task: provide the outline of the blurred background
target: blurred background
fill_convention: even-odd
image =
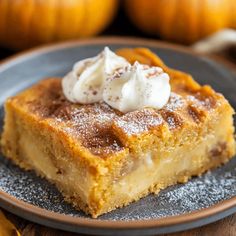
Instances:
[[[229,60],[236,62],[236,30],[236,0],[0,0],[0,60],[19,51],[36,46],[49,43],[74,39],[81,39],[107,35],[128,36],[156,39],[185,45],[192,47],[197,51],[204,53],[222,53],[227,56]]]

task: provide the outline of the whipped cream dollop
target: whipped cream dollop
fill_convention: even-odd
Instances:
[[[105,82],[108,77],[113,74],[115,70],[128,66],[129,64],[124,58],[117,55],[113,52],[106,46],[101,53],[94,57],[85,59],[78,62],[74,65],[73,70],[64,77],[62,81],[62,85],[63,91],[67,99],[72,102],[86,104],[98,102],[103,100],[103,93]]]
[[[169,100],[171,89],[169,81],[169,76],[159,67],[152,67],[135,62],[133,66],[125,60],[126,59],[117,55],[107,47],[99,54],[92,58],[85,59],[76,63],[71,71],[62,79],[62,86],[64,94],[69,101],[76,103],[88,104],[103,101],[110,105],[112,107],[124,113],[144,108],[145,107],[152,107],[160,110]]]
[[[123,71],[121,69],[119,74],[114,75],[106,85],[104,89],[103,96],[104,101],[108,104],[114,108],[119,110],[122,112],[127,112],[132,111],[146,107],[151,107],[155,108],[160,109],[167,103],[170,96],[170,92],[171,90],[169,82],[169,78],[168,74],[163,72],[163,70],[159,67],[151,67],[135,62],[133,66],[126,67]]]

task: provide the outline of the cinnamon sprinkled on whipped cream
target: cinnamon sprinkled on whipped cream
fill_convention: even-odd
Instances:
[[[62,83],[63,91],[67,99],[72,102],[84,104],[88,104],[98,102],[103,100],[103,93],[104,87],[106,80],[109,76],[113,75],[117,69],[125,67],[129,65],[129,64],[124,58],[117,55],[113,52],[106,46],[103,51],[94,57],[85,59],[77,62],[74,66],[71,72],[70,72],[63,78]]]
[[[103,101],[110,105],[112,107],[124,113],[148,107],[160,109],[168,102],[171,90],[169,82],[169,76],[159,67],[151,67],[147,65],[140,64],[136,61],[133,66],[125,60],[126,59],[117,55],[106,47],[102,52],[95,57],[86,59],[78,62],[74,65],[73,70],[64,77],[62,81],[63,92],[68,100],[77,103],[88,104]]]

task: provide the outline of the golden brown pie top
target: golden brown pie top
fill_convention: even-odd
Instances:
[[[163,109],[159,110],[151,108],[146,108],[124,114],[112,108],[103,102],[86,105],[74,104],[65,99],[63,94],[61,84],[61,79],[55,78],[44,80],[30,89],[11,99],[18,104],[22,104],[22,109],[27,111],[36,118],[44,122],[53,123],[59,129],[74,139],[93,154],[105,157],[131,147],[133,142],[143,137],[143,135],[163,135],[167,132],[177,132],[185,127],[198,126],[216,109],[223,104],[229,105],[222,95],[215,92],[208,86],[201,86],[194,81],[191,76],[181,72],[170,69],[164,65],[159,58],[146,49],[124,49],[117,52],[121,55],[125,57],[131,62],[135,59],[144,62],[157,66],[161,66],[170,76],[170,80],[172,91],[169,101]],[[133,57],[130,60],[129,56]]]

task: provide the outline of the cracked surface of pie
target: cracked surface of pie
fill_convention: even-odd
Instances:
[[[132,63],[137,60],[141,63],[160,67],[169,74],[172,92],[168,103],[161,109],[146,108],[124,114],[103,103],[84,105],[70,103],[63,95],[60,78],[51,78],[43,80],[34,86],[7,100],[5,104],[5,123],[1,141],[2,150],[5,156],[11,159],[18,165],[27,170],[32,169],[56,185],[67,201],[73,204],[76,208],[81,209],[94,217],[126,205],[151,193],[157,193],[168,186],[178,183],[184,183],[193,176],[197,176],[212,168],[217,167],[231,159],[235,153],[235,148],[233,120],[233,109],[223,95],[217,93],[209,86],[201,86],[188,74],[168,68],[157,56],[145,48],[127,49],[123,48],[117,51],[117,54],[122,56]]]

